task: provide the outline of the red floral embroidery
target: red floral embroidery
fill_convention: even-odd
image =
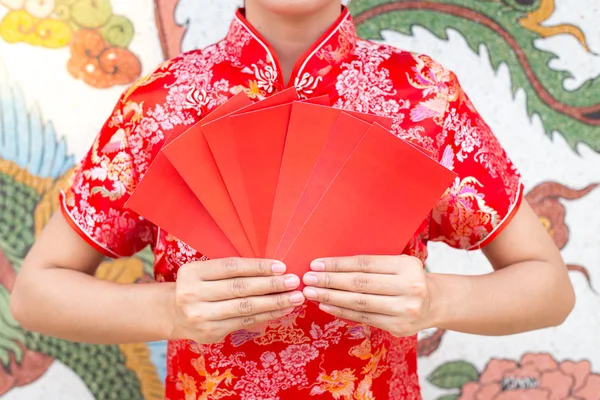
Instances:
[[[458,177],[407,246],[405,252],[426,260],[428,240],[443,241],[453,247],[472,248],[483,245],[496,235],[510,218],[522,195],[519,175],[494,136],[463,92],[454,74],[424,55],[416,55],[387,46],[358,39],[349,14],[346,10],[299,63],[291,80],[303,98],[327,94],[336,107],[393,117],[393,133],[428,149],[442,163],[457,172]],[[254,99],[261,99],[285,88],[272,49],[247,22],[241,11],[235,16],[225,40],[204,49],[184,54],[162,65],[153,73],[137,82],[124,93],[62,197],[63,210],[75,229],[90,243],[108,256],[129,256],[149,244],[155,251],[155,277],[158,282],[175,281],[181,264],[207,259],[168,233],[150,224],[124,208],[124,203],[145,172],[168,135],[183,130],[241,90]],[[168,356],[167,399],[207,399],[212,398],[271,399],[321,397],[340,399],[420,399],[416,362],[416,337],[394,339],[386,332],[363,325],[350,325],[321,312],[311,302],[298,308],[290,315],[254,328],[235,332],[219,344],[203,345],[183,340],[169,343]]]

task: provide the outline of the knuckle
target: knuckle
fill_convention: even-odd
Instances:
[[[240,262],[238,258],[232,257],[228,258],[223,259],[223,267],[228,271],[234,272],[238,270],[240,266]]]
[[[271,293],[280,291],[280,289],[282,285],[282,281],[281,277],[273,277],[269,279],[269,288]]]
[[[246,299],[241,299],[238,303],[238,313],[241,315],[247,315],[252,313],[254,308],[254,305],[252,299],[248,298],[244,298]]]
[[[397,258],[398,262],[406,267],[411,267],[421,269],[423,268],[423,265],[420,259],[416,257],[407,255],[406,254],[402,254]]]
[[[332,299],[331,298],[331,292],[329,291],[324,291],[321,295],[321,301],[326,304],[330,304]]]
[[[411,294],[417,297],[421,298],[426,296],[427,292],[427,288],[424,282],[420,281],[416,281],[418,282],[413,282],[410,286],[410,288]]]
[[[205,323],[205,317],[203,313],[197,311],[193,312],[189,310],[185,310],[184,313],[185,317],[187,321],[188,325],[196,327],[197,326],[203,326]]]
[[[241,322],[242,327],[245,328],[249,327],[255,324],[256,322],[256,317],[254,316],[247,316],[243,318]]]
[[[368,313],[362,312],[360,314],[359,312],[358,318],[359,322],[363,323],[368,325],[370,321],[370,317]]]
[[[265,260],[259,259],[261,260],[257,260],[256,264],[257,274],[260,275],[264,275],[266,274],[268,270],[267,263]]]
[[[355,307],[356,310],[361,311],[366,310],[368,307],[368,301],[363,297],[358,297],[355,301],[354,303]]]
[[[333,278],[331,274],[327,273],[323,275],[323,279],[324,287],[327,288],[331,288],[333,285]]]
[[[372,257],[364,255],[363,255],[356,257],[356,262],[357,270],[361,272],[368,272],[371,270],[372,258]]]
[[[358,274],[353,278],[352,283],[355,290],[360,291],[365,291],[367,288],[369,284],[369,279],[367,275],[365,274]]]
[[[176,276],[176,281],[181,283],[183,282],[187,282],[199,280],[202,280],[204,273],[205,269],[201,262],[197,261],[182,265],[177,271]]]
[[[341,271],[342,267],[341,260],[335,258],[330,261],[331,265],[331,269],[333,272],[337,272]]]
[[[246,294],[248,287],[248,283],[246,279],[242,278],[235,278],[230,281],[229,285],[229,289],[231,294],[237,296],[242,296]]]
[[[183,278],[187,276],[193,268],[192,267],[193,264],[188,263],[181,266],[177,271],[177,275],[178,279],[176,280],[184,280]]]
[[[197,301],[197,294],[192,291],[185,289],[181,289],[176,292],[175,298],[176,304],[181,305],[179,306],[184,305],[191,304]]]
[[[419,305],[414,304],[410,304],[412,305],[408,305],[405,309],[405,312],[407,316],[414,319],[419,317],[421,313],[421,309]]]
[[[287,302],[285,296],[282,294],[280,294],[273,297],[275,305],[275,306],[277,309],[281,309],[285,307]]]

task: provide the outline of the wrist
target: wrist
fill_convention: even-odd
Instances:
[[[439,274],[431,273],[426,273],[426,278],[428,290],[428,299],[426,307],[425,322],[426,327],[424,329],[444,327],[448,314],[449,303],[446,298],[442,280]]]
[[[160,332],[160,336],[167,340],[171,340],[176,339],[177,323],[177,312],[175,298],[175,283],[170,282],[166,283],[157,283],[160,289],[160,296],[157,297],[159,302],[158,306],[161,311],[159,320],[161,321],[159,326]]]

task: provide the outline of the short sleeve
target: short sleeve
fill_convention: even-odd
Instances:
[[[448,102],[443,121],[443,129],[437,139],[441,162],[456,173],[457,177],[453,183],[433,209],[428,240],[444,242],[454,248],[465,249],[478,249],[490,243],[509,222],[517,210],[524,194],[520,175],[495,135],[477,111],[461,87],[455,75],[451,73]]]
[[[77,233],[98,251],[111,258],[127,257],[136,253],[152,242],[152,224],[124,207],[138,181],[138,170],[135,164],[135,159],[131,144],[135,139],[131,134],[134,117],[124,115],[124,109],[121,99],[96,137],[90,149],[71,177],[67,188],[60,193],[60,202],[63,215]]]

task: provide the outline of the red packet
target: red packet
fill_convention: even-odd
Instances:
[[[186,181],[192,182],[193,191],[200,194],[199,198],[209,204],[209,209],[213,210],[215,219],[231,225],[239,223],[243,229],[251,247],[253,256],[257,257],[260,254],[257,241],[252,218],[235,146],[234,133],[231,126],[230,117],[225,117],[205,125],[200,133],[210,149],[212,164],[210,170],[198,170],[195,166],[197,154],[193,147],[186,147],[185,142],[177,143],[178,149],[172,149],[172,156],[182,158],[178,164],[179,171]],[[263,108],[289,103],[299,98],[295,88],[290,88],[261,101],[241,109],[237,113],[254,111]],[[203,180],[193,176],[209,174],[214,174],[216,166],[217,175],[210,177],[211,186],[206,186]]]
[[[292,108],[285,146],[282,158],[275,199],[273,203],[272,214],[266,250],[266,257],[274,257],[283,235],[302,193],[328,138],[342,111],[340,109],[305,103],[295,103]],[[392,119],[371,114],[343,111],[358,119],[371,123],[376,122],[387,128],[391,127]]]
[[[428,157],[404,141],[400,140],[381,126],[373,125],[354,150],[303,226],[283,260],[288,267],[288,272],[301,275],[308,271],[310,262],[316,258],[333,256],[374,255],[393,255],[401,253],[419,226],[455,177],[454,173]]]
[[[185,133],[162,150],[168,159],[204,207],[243,257],[253,257],[255,253],[245,232],[216,163],[204,134],[207,125],[211,125],[211,122],[190,130]],[[229,115],[252,105],[248,98],[248,102],[238,109],[232,111]]]
[[[148,170],[130,197],[125,206],[151,222],[177,237],[209,258],[219,258],[240,255],[208,213],[163,153],[159,151]],[[199,123],[203,124],[221,117],[242,106],[247,103],[247,95],[240,93],[213,111]],[[185,131],[173,131],[165,145],[173,141]]]
[[[259,250],[258,257],[264,257],[270,228],[273,206],[288,128],[291,112],[293,105],[302,103],[295,102],[236,115],[230,117],[232,130],[234,134],[237,154],[252,218]],[[328,98],[314,98],[306,101],[315,102],[328,102]]]
[[[306,221],[333,180],[372,125],[343,112],[340,116],[332,129],[324,148],[308,178],[302,193],[297,201],[296,205],[289,218],[275,255],[275,259],[281,259],[287,252]]]

